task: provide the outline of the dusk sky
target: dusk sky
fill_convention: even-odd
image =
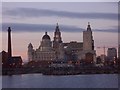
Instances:
[[[61,31],[62,37],[63,42],[68,42],[72,41],[83,42],[83,31],[86,30],[89,21],[93,32],[93,37],[95,42],[95,48],[97,51],[97,55],[103,54],[103,48],[100,49],[96,48],[97,47],[105,47],[103,46],[110,47],[116,47],[118,43],[118,3],[116,2],[65,2],[37,2],[3,2],[2,5],[2,33],[1,30],[2,36],[1,35],[0,38],[2,38],[2,50],[8,51],[7,50],[7,27],[11,26],[12,32],[12,47],[13,55],[18,56],[16,55],[21,55],[23,59],[23,60],[27,60],[27,48],[30,41],[33,45],[35,50],[39,47],[41,39],[44,34],[45,31],[47,31],[51,38],[51,40],[53,40],[54,30],[55,32],[56,23],[58,23]]]

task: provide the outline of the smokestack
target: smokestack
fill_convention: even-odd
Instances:
[[[9,60],[12,56],[12,52],[11,45],[11,29],[12,28],[8,27],[8,58]]]

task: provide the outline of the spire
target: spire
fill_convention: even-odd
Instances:
[[[62,43],[61,33],[59,27],[58,23],[56,23],[56,26],[54,34],[53,47],[54,48],[58,49],[56,48],[58,48],[60,43]]]
[[[58,27],[58,22],[57,25]]]
[[[90,25],[90,22],[88,22],[88,25]]]
[[[59,32],[59,27],[58,23],[57,23],[55,31],[58,32]]]
[[[91,31],[90,22],[88,22],[88,24],[87,31]]]

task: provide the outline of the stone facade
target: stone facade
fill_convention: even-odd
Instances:
[[[38,49],[34,50],[32,45],[31,42],[28,46],[28,60],[31,61],[51,61],[55,59],[56,57],[55,52],[52,47],[52,43],[50,38],[48,34],[47,36],[47,31],[44,36],[42,38],[41,44]]]
[[[87,30],[83,32],[83,42],[78,42],[74,41],[67,43],[63,43],[60,30],[58,24],[57,25],[55,29],[54,36],[54,38],[53,43],[51,40],[49,36],[46,32],[42,39],[41,43],[38,49],[34,50],[32,45],[31,42],[28,46],[28,60],[31,61],[45,61],[62,60],[79,60],[83,59],[89,62],[95,62],[96,58],[96,53],[94,49],[94,42],[92,34],[92,30],[91,29],[90,24],[88,24]]]
[[[87,30],[85,31],[83,31],[83,50],[80,54],[79,56],[81,60],[82,59],[86,60],[86,62],[88,62],[95,63],[96,61],[96,51],[94,49],[94,40],[93,39],[91,27],[89,23],[88,22]]]

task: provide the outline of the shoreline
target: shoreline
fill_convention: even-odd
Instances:
[[[119,74],[119,71],[115,69],[107,70],[102,70],[104,69],[98,70],[97,69],[95,70],[84,69],[78,70],[74,70],[76,71],[72,70],[66,70],[68,71],[60,70],[61,71],[47,69],[39,71],[40,72],[36,72],[33,70],[32,72],[32,70],[28,72],[27,69],[25,73],[25,71],[23,72],[19,69],[20,70],[8,71],[6,73],[2,73],[2,76],[9,76],[16,75],[31,74],[38,74],[47,75],[60,76],[75,75],[86,75],[101,74]]]

